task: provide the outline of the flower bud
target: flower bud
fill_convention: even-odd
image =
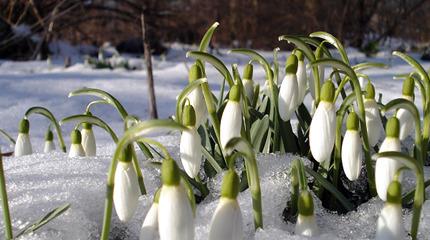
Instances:
[[[222,148],[225,149],[226,145],[232,138],[236,137],[240,137],[241,128],[242,124],[242,112],[240,102],[239,103],[240,97],[240,92],[238,86],[234,85],[231,89],[229,95],[229,99],[223,112],[220,123],[220,140]],[[226,152],[227,156],[232,152]]]
[[[198,86],[189,93],[187,97],[190,103],[193,107],[195,111],[196,125],[197,127],[206,122],[207,118],[207,112],[206,105],[204,97],[201,86]],[[192,82],[196,80],[204,77],[203,73],[201,69],[198,64],[193,64],[190,69],[189,76],[189,81]]]
[[[251,64],[247,64],[245,67],[243,74],[243,80],[242,80],[245,92],[248,99],[251,103],[253,101],[254,93],[254,84],[252,79],[253,75],[253,65]]]
[[[14,154],[16,157],[21,156],[28,155],[32,154],[32,147],[29,135],[29,122],[27,119],[23,119],[20,121],[19,128],[19,132],[15,145]]]
[[[359,177],[361,169],[362,163],[362,147],[360,135],[358,131],[359,126],[359,122],[358,117],[354,112],[351,112],[348,117],[347,122],[347,130],[343,139],[341,152],[342,162],[343,167],[345,174],[349,180],[354,181]]]
[[[49,129],[48,129],[45,135],[45,142],[44,149],[44,153],[47,153],[55,150],[55,145],[53,141],[53,134],[51,130]]]
[[[78,130],[76,129],[71,132],[71,145],[69,153],[69,157],[81,157],[85,156],[85,152],[81,144],[82,140],[81,132]]]
[[[314,213],[314,207],[312,197],[310,193],[306,190],[301,192],[298,201],[298,216],[295,228],[295,234],[308,237],[313,237],[319,235],[319,229],[316,223]]]
[[[298,59],[298,64],[296,76],[297,76],[298,88],[298,105],[300,105],[304,100],[307,88],[307,77],[306,68],[304,60],[304,57],[301,51],[296,51],[296,53],[295,53]]]

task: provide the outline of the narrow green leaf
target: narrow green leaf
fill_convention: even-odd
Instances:
[[[87,115],[83,114],[78,114],[80,115],[73,115],[65,118],[60,121],[61,126],[62,125],[66,123],[73,121],[81,123],[86,122],[97,126],[103,129],[111,136],[112,140],[116,143],[118,142],[118,138],[117,136],[110,126],[102,120],[96,116]]]
[[[255,150],[260,151],[261,148],[262,150],[262,142],[266,133],[267,133],[269,126],[269,117],[270,116],[266,115],[261,119],[256,120],[252,125],[250,131],[252,144]]]
[[[222,172],[222,169],[217,162],[213,156],[208,151],[204,146],[201,146],[202,152],[205,157],[211,165],[215,170],[218,173]]]
[[[219,25],[218,21],[217,23],[216,21],[206,32],[202,39],[200,43],[199,50],[199,51],[204,52],[206,52],[210,42],[212,38],[212,36],[214,32]]]
[[[388,65],[384,64],[385,63],[371,62],[365,62],[357,64],[353,66],[352,65],[352,69],[357,72],[360,71],[362,71],[371,68],[388,68]]]
[[[315,32],[310,34],[311,37],[317,37],[325,40],[336,48],[339,52],[341,56],[344,63],[348,64],[350,63],[346,52],[343,46],[339,40],[329,33],[320,31],[321,32]]]
[[[109,104],[108,102],[103,99],[99,99],[97,100],[91,101],[91,102],[87,104],[86,108],[86,112],[91,112],[91,108],[93,105],[102,104]]]
[[[0,135],[1,135],[7,140],[11,143],[14,144],[16,144],[16,142],[7,132],[2,129],[0,129]]]
[[[285,35],[278,37],[278,39],[279,41],[284,40],[295,45],[297,48],[301,50],[309,61],[315,61],[315,56],[313,52],[309,46],[301,39],[299,37],[287,35]]]
[[[207,62],[214,66],[222,75],[227,81],[230,87],[234,85],[234,83],[231,75],[224,63],[216,57],[215,56],[208,53],[203,52],[199,51],[190,51],[186,53],[187,58],[190,57]]]

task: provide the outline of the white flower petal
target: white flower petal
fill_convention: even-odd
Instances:
[[[209,240],[239,240],[243,239],[243,231],[242,214],[239,206],[236,199],[230,199],[221,197],[220,201],[215,211],[210,224]]]
[[[14,155],[18,157],[19,156],[29,155],[33,153],[32,148],[31,142],[30,141],[29,134],[19,133],[17,138],[15,146]]]
[[[160,193],[158,213],[158,224],[159,228],[160,240],[190,240],[194,239],[194,220],[192,211],[190,203],[184,189],[183,185],[175,186],[169,186],[163,185]]]
[[[55,150],[55,145],[53,141],[45,141],[44,149],[44,153],[47,153]]]
[[[306,93],[307,87],[307,82],[308,84],[307,78],[306,67],[304,61],[299,61],[296,75],[297,75],[298,89],[298,105],[300,105],[303,101]]]
[[[241,108],[239,103],[234,101],[228,101],[224,110],[223,113],[220,124],[220,136],[221,146],[225,149],[226,145],[230,139],[234,138],[235,137],[240,137],[241,126],[242,122],[242,115]],[[230,152],[226,152],[228,156]]]
[[[289,121],[292,115],[296,109],[298,105],[298,87],[297,78],[295,74],[287,74],[284,78],[281,85],[279,92],[278,100],[279,110],[279,114],[282,120],[285,121]]]
[[[180,155],[182,164],[187,175],[192,178],[196,177],[200,170],[202,154],[201,149],[201,141],[200,137],[195,128],[191,128],[193,129],[186,130],[182,132],[180,144]]]
[[[86,156],[96,156],[96,142],[94,134],[92,130],[90,129],[83,129],[81,130],[82,138],[82,145],[85,152]]]
[[[314,115],[310,126],[309,135],[309,139],[310,149],[313,157],[319,162],[325,161],[329,159],[333,148],[335,140],[336,118],[335,109],[334,104],[322,101],[321,101],[318,106]]]
[[[361,171],[362,161],[362,147],[360,135],[358,131],[347,130],[344,137],[341,151],[342,165],[345,173],[348,179],[352,181],[356,180],[359,176]]]
[[[402,214],[401,205],[399,204],[386,203],[382,210],[377,222],[376,240],[400,240],[405,239],[405,231],[402,218]]]
[[[157,237],[158,233],[158,203],[153,203],[146,216],[141,228],[139,240],[153,240]]]
[[[384,158],[378,158],[376,162],[375,171],[375,178],[376,188],[379,198],[386,202],[387,189],[389,185],[393,180],[394,175],[401,166],[402,168],[402,163],[395,159],[383,157]],[[379,153],[390,151],[396,151],[401,152],[401,147],[399,139],[387,137],[381,145]]]
[[[368,138],[370,146],[375,146],[378,142],[382,135],[384,130],[382,123],[378,106],[376,102],[372,99],[365,99],[364,103],[366,124],[368,134]]]
[[[187,97],[189,100],[195,111],[196,117],[196,127],[197,127],[206,122],[208,113],[207,112],[206,105],[203,93],[201,87],[199,86],[191,91],[188,95]]]
[[[313,237],[319,235],[319,229],[314,216],[304,216],[299,214],[297,220],[295,228],[295,234],[298,235],[309,237]]]
[[[246,95],[250,102],[254,101],[253,100],[254,94],[254,88],[253,81],[248,79],[243,79],[243,84],[245,92]]]
[[[115,174],[115,181],[113,195],[113,199],[116,212],[118,216],[121,221],[126,222],[131,219],[134,214],[137,207],[138,201],[140,194],[140,190],[139,186],[136,172],[131,162],[119,162]]]
[[[399,138],[401,141],[405,140],[408,136],[412,134],[414,130],[414,119],[412,115],[409,111],[402,108],[398,109],[396,116],[398,118],[400,126],[399,137]]]
[[[70,150],[69,153],[69,157],[83,157],[85,156],[85,152],[81,144],[71,144]]]

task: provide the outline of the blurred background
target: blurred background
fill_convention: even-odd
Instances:
[[[141,17],[144,13],[149,38],[153,55],[163,54],[171,43],[197,44],[205,30],[215,21],[220,21],[220,26],[212,41],[212,47],[244,47],[269,50],[279,45],[277,37],[284,34],[301,34],[306,35],[314,31],[327,31],[339,38],[348,46],[355,47],[369,54],[387,46],[403,50],[413,50],[425,53],[430,45],[430,25],[426,23],[430,17],[430,0],[269,0],[223,0],[211,1],[189,0],[9,0],[0,0],[0,58],[23,60],[45,58],[50,54],[49,44],[54,41],[64,41],[73,44],[82,44],[99,47],[108,42],[120,52],[143,53]]]

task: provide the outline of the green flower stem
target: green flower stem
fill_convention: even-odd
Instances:
[[[423,112],[424,110],[424,108],[427,101],[426,92],[425,88],[423,84],[420,79],[415,76],[415,74],[410,74],[410,78],[411,76],[414,80],[415,85],[416,85],[419,90],[421,94],[422,102]]]
[[[401,182],[400,175],[401,177],[402,172],[406,170],[411,170],[407,167],[403,166],[404,167],[400,167],[395,173],[393,177],[393,181],[396,181]]]
[[[95,105],[102,104],[109,104],[109,103],[102,99],[98,99],[98,100],[91,101],[91,102],[87,104],[86,108],[86,112],[91,112],[91,108]]]
[[[252,146],[246,139],[242,138],[232,138],[227,144],[226,148],[229,149],[229,148],[236,149],[240,155],[244,156],[247,176],[252,197],[252,201],[254,218],[254,225],[256,230],[259,228],[263,228],[263,220],[262,205],[260,183],[259,174],[258,170],[258,166]]]
[[[149,120],[147,121],[140,122],[131,127],[125,132],[123,137],[118,141],[116,150],[112,158],[111,164],[108,172],[107,185],[106,197],[105,202],[105,206],[102,231],[100,239],[104,240],[108,240],[109,236],[111,217],[112,213],[113,197],[113,193],[115,173],[118,161],[122,153],[127,145],[140,138],[144,135],[154,130],[161,129],[171,129],[178,130],[182,131],[186,129],[184,126],[171,120]]]
[[[74,121],[81,123],[86,122],[99,127],[106,131],[111,137],[114,142],[116,143],[118,142],[118,138],[116,134],[109,125],[102,120],[96,116],[92,115],[80,114],[76,115],[73,115],[65,118],[60,121],[59,124],[62,125],[69,122]]]
[[[16,143],[16,142],[7,132],[2,129],[0,129],[0,135],[1,135],[6,139],[12,144],[15,145]]]
[[[10,213],[9,209],[8,198],[7,194],[5,178],[4,173],[3,163],[1,151],[0,149],[0,190],[2,205],[3,213],[3,217],[5,228],[5,236],[7,240],[9,240],[13,239],[13,235],[12,228]]]
[[[57,133],[59,143],[61,148],[63,152],[66,152],[66,146],[63,139],[61,127],[60,127],[58,122],[52,113],[47,109],[43,107],[37,106],[36,107],[32,107],[26,111],[25,116],[27,118],[32,114],[39,114],[43,116],[44,116],[50,120],[52,125],[56,127],[55,128]]]
[[[279,66],[278,57],[278,53],[280,50],[280,48],[278,47],[273,50],[273,63],[274,79],[274,83],[277,85],[279,85]]]
[[[382,157],[393,158],[397,160],[402,162],[405,166],[409,168],[415,172],[416,180],[416,184],[414,197],[413,210],[412,222],[411,227],[411,239],[416,240],[418,232],[421,212],[423,203],[425,198],[425,187],[423,166],[413,158],[403,153],[390,151],[372,155],[375,160]]]
[[[356,99],[358,105],[360,125],[361,127],[362,135],[366,166],[368,180],[370,192],[371,196],[376,196],[376,189],[374,171],[371,160],[370,151],[367,128],[365,118],[365,112],[362,94],[362,91],[360,87],[358,79],[353,69],[344,63],[338,60],[332,59],[321,59],[311,63],[313,65],[325,65],[337,68],[338,69],[348,75],[353,86]]]

